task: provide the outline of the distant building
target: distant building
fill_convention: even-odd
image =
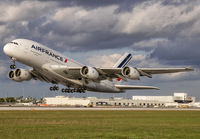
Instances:
[[[174,102],[174,96],[132,96],[132,100],[136,100],[149,101],[166,102],[164,103],[169,102]]]
[[[132,99],[115,98],[109,99],[97,99],[96,97],[78,98],[71,98],[63,96],[59,96],[47,98],[44,98],[44,103],[48,105],[58,105],[77,106],[88,106],[88,104],[93,104],[93,106],[123,106],[142,107],[177,107],[181,104],[187,104],[193,102],[194,104],[195,100],[195,97],[187,97],[187,93],[174,93],[174,96],[132,96]]]
[[[132,99],[135,100],[140,100],[151,101],[166,102],[173,102],[184,103],[188,103],[195,102],[195,97],[187,97],[187,93],[174,93],[174,96],[132,96]]]
[[[187,97],[187,93],[174,93],[174,101],[180,103],[188,103],[195,102],[195,97]]]
[[[44,98],[43,100],[45,104],[58,105],[65,105],[76,106],[74,105],[87,106],[90,102],[90,100],[87,100],[83,98],[71,98],[63,96],[58,96],[54,97]]]

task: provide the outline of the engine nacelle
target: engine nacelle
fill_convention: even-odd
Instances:
[[[32,76],[28,70],[24,69],[16,69],[15,72],[15,76],[18,77],[23,81],[29,81],[32,77]]]
[[[98,70],[97,72],[94,68],[87,66],[83,66],[80,71],[80,74],[84,77],[89,79],[96,80],[99,76]]]
[[[14,70],[9,71],[8,76],[8,78],[14,81],[19,82],[25,81],[29,81],[32,77],[29,71],[24,69],[15,69],[17,70],[12,71]]]
[[[8,72],[8,78],[11,80],[18,82],[22,82],[23,81],[19,78],[21,77],[16,77],[15,75],[15,71],[12,70]]]
[[[127,78],[130,79],[135,80],[139,80],[140,75],[138,71],[134,68],[132,67],[127,66],[123,68],[122,71],[122,75]]]

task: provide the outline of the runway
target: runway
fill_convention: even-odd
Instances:
[[[51,111],[58,110],[68,110],[66,111],[73,110],[90,111],[103,110],[126,111],[200,111],[200,108],[131,108],[115,107],[92,107],[88,108],[82,107],[18,107],[14,106],[2,107],[1,105],[0,110],[0,111],[13,110],[17,110],[21,111],[21,110],[25,111],[23,110],[42,111],[47,110]]]

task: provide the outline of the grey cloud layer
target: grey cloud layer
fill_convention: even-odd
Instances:
[[[199,27],[200,19],[200,6],[198,1],[163,1],[123,1],[119,0],[107,1],[79,0],[75,1],[23,1],[19,2],[11,1],[4,1],[0,8],[1,17],[0,22],[0,44],[1,46],[15,38],[25,38],[34,40],[51,47],[60,51],[85,51],[107,49],[114,49],[129,48],[138,51],[143,51],[148,52],[150,56],[149,58],[155,58],[167,64],[174,65],[178,64],[183,65],[196,65],[200,64],[196,59],[200,58],[199,53],[199,43],[200,31]],[[1,60],[5,57],[1,51]]]

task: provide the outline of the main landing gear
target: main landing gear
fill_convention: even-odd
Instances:
[[[16,67],[15,63],[16,59],[14,57],[10,58],[12,59],[13,65],[10,65],[10,69],[16,69]]]
[[[59,87],[55,85],[52,87],[50,87],[50,91],[58,91],[59,89]]]
[[[68,88],[62,88],[61,92],[64,93],[75,93],[73,92],[81,93],[85,93],[86,88],[84,87],[80,87],[72,89]],[[55,85],[52,87],[50,87],[50,91],[58,91],[59,89],[59,87]]]
[[[84,87],[81,87],[73,89],[68,88],[64,89],[64,88],[60,91],[63,93],[75,93],[73,92],[81,93],[85,93],[85,89],[86,90]]]

